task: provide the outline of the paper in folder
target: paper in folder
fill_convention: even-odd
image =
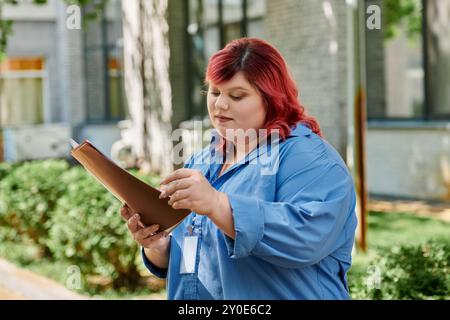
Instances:
[[[154,224],[160,224],[159,230],[169,232],[189,214],[191,210],[183,209],[174,209],[167,203],[169,199],[159,199],[160,190],[150,186],[117,165],[110,159],[102,153],[87,140],[78,145],[73,139],[71,143],[73,148],[71,152],[72,156],[109,191],[124,204],[125,204],[134,212],[140,213],[141,221],[147,226]]]

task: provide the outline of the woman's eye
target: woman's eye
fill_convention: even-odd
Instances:
[[[221,94],[218,92],[211,92],[212,95],[217,97],[218,96]]]
[[[241,96],[230,96],[232,100],[237,101],[241,100],[243,97]]]

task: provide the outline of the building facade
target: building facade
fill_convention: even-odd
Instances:
[[[450,56],[448,48],[450,43],[450,1],[415,1],[414,6],[402,16],[393,18],[388,9],[381,0],[365,0],[359,23],[356,27],[360,35],[361,57],[367,99],[366,162],[369,194],[376,196],[415,199],[431,199],[450,202]],[[299,87],[301,101],[307,111],[319,120],[326,138],[352,166],[353,120],[355,98],[351,90],[354,64],[351,31],[355,28],[348,9],[357,1],[274,0],[188,0],[183,2],[173,2],[169,15],[172,36],[171,47],[176,47],[171,58],[176,62],[173,73],[174,107],[184,111],[183,116],[205,117],[205,103],[201,96],[203,73],[209,56],[231,39],[243,36],[260,37],[275,45],[284,56]],[[380,9],[381,28],[370,28],[368,22],[373,12],[373,5]]]
[[[319,120],[326,138],[341,154],[352,168],[353,120],[355,98],[353,90],[355,69],[354,48],[358,45],[367,102],[366,159],[368,186],[370,195],[450,201],[450,0],[430,1],[417,0],[402,16],[397,16],[379,0],[169,0],[168,14],[173,115],[172,121],[174,129],[193,119],[204,119],[207,115],[203,79],[208,58],[232,39],[244,36],[263,38],[276,46],[284,56],[299,87],[301,101],[308,112]],[[22,63],[30,65],[29,75],[40,78],[25,84],[31,93],[12,99],[24,106],[26,123],[13,123],[6,127],[49,125],[67,126],[70,133],[81,139],[86,137],[100,144],[106,151],[119,136],[117,121],[126,117],[121,80],[121,58],[120,3],[113,6],[103,19],[93,25],[88,32],[68,30],[65,26],[66,7],[56,0],[47,4],[47,13],[24,15],[16,22],[8,50],[9,58],[30,57]],[[358,25],[351,19],[352,5],[364,3]],[[373,28],[367,23],[380,8],[381,29]],[[5,118],[14,120],[14,111],[5,116],[2,103],[2,122],[5,127]],[[353,43],[355,28],[360,36],[358,44]],[[34,94],[42,99],[30,99]]]
[[[102,151],[109,153],[112,143],[121,137],[116,123],[126,117],[126,109],[122,81],[121,58],[121,38],[122,30],[120,1],[111,1],[106,11],[99,19],[90,21],[78,29],[71,29],[67,27],[68,18],[72,13],[64,1],[50,0],[44,5],[35,5],[25,1],[16,6],[5,6],[3,14],[5,19],[14,20],[13,33],[8,37],[7,58],[1,63],[0,79],[2,87],[0,120],[3,130],[4,160],[15,161],[50,157],[67,157],[69,150],[68,138],[72,137],[79,140],[88,139],[96,143]]]

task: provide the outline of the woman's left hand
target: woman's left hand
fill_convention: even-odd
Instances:
[[[175,209],[189,209],[201,215],[212,215],[214,210],[217,206],[220,195],[218,190],[214,189],[202,173],[196,170],[183,168],[174,171],[161,182],[161,193],[159,197],[160,199],[170,197],[168,204],[172,206]]]

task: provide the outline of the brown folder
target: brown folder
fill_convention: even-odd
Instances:
[[[81,145],[72,144],[73,148],[71,152],[72,156],[108,190],[124,204],[125,204],[134,212],[140,213],[141,221],[147,226],[154,224],[160,224],[160,229],[169,232],[179,224],[190,212],[190,210],[184,209],[174,209],[167,203],[169,198],[161,199],[158,198],[160,191],[150,186],[117,165],[111,160],[92,145],[89,141],[85,140]]]

